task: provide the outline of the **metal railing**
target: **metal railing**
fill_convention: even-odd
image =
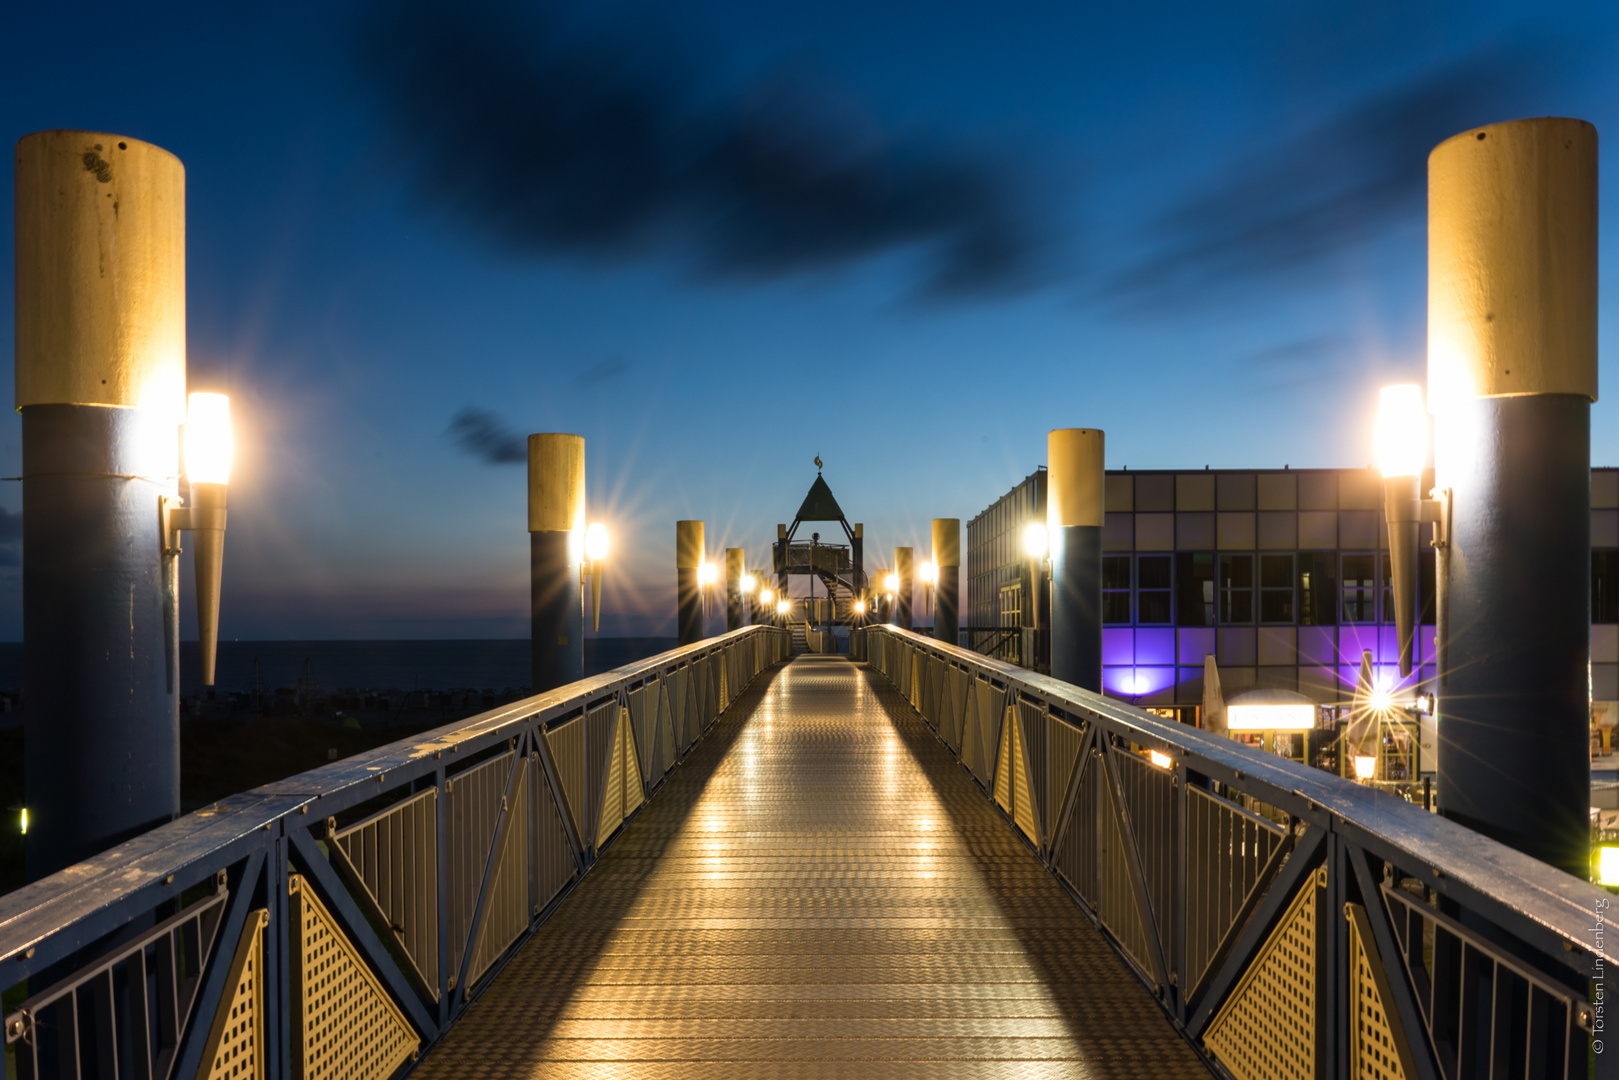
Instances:
[[[1618,1046],[1604,1054],[1603,982],[1618,928],[1605,891],[1394,796],[1162,718],[1115,700],[890,626],[865,628],[862,655],[906,697],[1090,918],[1104,930],[1177,1027],[1223,1072],[1236,1080],[1321,1077],[1426,1080],[1603,1075]]]
[[[25,999],[4,1015],[5,1044],[21,1078],[389,1077],[438,1040],[698,739],[760,672],[788,656],[786,630],[758,625],[648,659],[227,799],[0,898],[0,990],[25,986]]]

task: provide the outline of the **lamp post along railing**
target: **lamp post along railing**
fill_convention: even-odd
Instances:
[[[188,456],[189,505],[180,504],[180,426],[186,419],[185,173],[179,159],[155,145],[111,134],[58,129],[27,135],[15,146],[15,400],[22,426],[24,672],[28,875],[35,879],[175,817],[179,809],[179,532],[192,530],[197,554],[199,630],[204,682],[213,681],[230,444],[228,404],[220,394],[193,397]]]
[[[1053,429],[1048,436],[1047,520],[1052,568],[1050,642],[1052,676],[1093,691],[1101,691],[1102,659],[1102,616],[1101,547],[1105,505],[1104,436],[1100,429]]]
[[[676,521],[677,623],[678,642],[682,645],[693,644],[704,637],[704,621],[703,604],[706,591],[701,579],[704,565],[704,522],[697,520]]]
[[[1597,134],[1585,121],[1552,117],[1488,125],[1447,139],[1429,155],[1428,407],[1434,416],[1435,474],[1444,544],[1438,556],[1438,803],[1441,813],[1567,871],[1582,876],[1589,867],[1589,824],[1590,412],[1597,395]],[[1400,524],[1409,542],[1408,513]]]
[[[933,556],[932,565],[934,596],[934,638],[955,645],[959,636],[959,600],[961,529],[960,519],[934,519],[932,523]]]
[[[895,566],[894,579],[895,608],[892,622],[903,629],[910,630],[913,626],[913,578],[914,552],[911,547],[895,547],[894,552]]]
[[[584,545],[586,530],[585,441],[582,436],[563,433],[539,433],[528,436],[528,528],[531,539],[531,641],[533,688],[540,692],[571,683],[583,677],[583,599],[581,575],[585,557]]]

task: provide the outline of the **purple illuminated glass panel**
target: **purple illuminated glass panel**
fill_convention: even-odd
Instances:
[[[1104,628],[1103,633],[1103,666],[1132,665],[1135,661],[1133,637],[1135,632],[1126,626],[1125,628]]]
[[[1175,631],[1168,629],[1140,629],[1136,631],[1135,646],[1135,662],[1139,665],[1162,666],[1174,665],[1176,659],[1175,648]]]

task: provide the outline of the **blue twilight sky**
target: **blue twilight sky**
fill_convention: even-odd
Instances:
[[[54,126],[100,130],[157,142],[187,164],[190,383],[231,393],[238,431],[221,632],[227,639],[526,636],[527,566],[523,465],[503,462],[515,436],[556,429],[586,436],[591,513],[618,537],[603,633],[673,633],[673,520],[706,519],[710,552],[740,544],[756,566],[814,478],[814,456],[880,566],[896,543],[926,548],[930,517],[971,517],[1044,460],[1045,432],[1056,425],[1105,428],[1110,468],[1366,464],[1375,388],[1424,375],[1424,156],[1442,138],[1479,123],[1555,112],[1619,130],[1619,6],[1588,3],[951,4],[911,2],[490,4],[393,2],[372,4],[10,5],[0,20],[0,122],[7,140]],[[0,487],[0,639],[21,637],[17,484]],[[1619,405],[1604,399],[1593,412],[1593,460],[1619,464]],[[1603,225],[1603,343],[1613,338],[1615,228]],[[12,357],[11,259],[0,260],[0,356]],[[0,473],[20,471],[19,423],[0,416]],[[1604,153],[1604,203],[1619,206],[1611,154]]]

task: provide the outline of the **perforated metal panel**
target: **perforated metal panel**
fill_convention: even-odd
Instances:
[[[640,756],[633,727],[629,725],[627,716],[622,716],[621,720],[624,730],[624,736],[621,748],[624,760],[623,814],[626,818],[644,802],[644,788],[640,779],[641,773]]]
[[[1055,842],[1053,852],[1053,867],[1094,910],[1098,905],[1098,872],[1099,826],[1098,819],[1099,797],[1097,779],[1100,763],[1094,752],[1076,761],[1075,768],[1081,770],[1075,796],[1074,806],[1064,829]]]
[[[588,762],[584,798],[592,824],[589,832],[591,846],[598,846],[609,833],[600,823],[600,811],[611,765],[623,766],[621,754],[614,753],[613,741],[618,722],[620,708],[617,702],[610,700],[587,711]]]
[[[641,686],[626,694],[636,740],[640,746],[651,748],[655,734],[656,718],[657,689],[655,683],[650,686]],[[642,764],[649,769],[653,761],[652,754],[645,754]],[[650,771],[641,774],[642,781],[651,781]]]
[[[684,680],[685,691],[684,730],[681,742],[683,751],[689,749],[703,730],[701,711],[700,668],[697,664],[685,669],[686,678]]]
[[[1010,814],[1012,806],[1011,772],[1013,725],[1002,720],[1000,741],[997,750],[994,780],[994,799],[1002,810]]]
[[[231,965],[226,992],[222,997],[207,1040],[198,1074],[200,1080],[262,1080],[265,1074],[264,1055],[264,932],[269,920],[267,908],[249,912]]]
[[[1317,956],[1317,908],[1326,883],[1326,870],[1322,867],[1306,879],[1278,924],[1256,955],[1204,1036],[1204,1043],[1236,1080],[1308,1080],[1315,1075]]]
[[[666,700],[674,740],[669,756],[670,763],[677,759],[689,744],[686,734],[685,722],[688,693],[688,673],[682,668],[668,674],[664,681]]]
[[[1011,788],[1012,804],[1011,815],[1016,826],[1037,848],[1040,843],[1040,828],[1035,808],[1033,790],[1030,779],[1029,750],[1025,726],[1020,716],[1012,715],[1007,725],[1011,730]],[[1023,711],[1020,703],[1019,714]]]
[[[437,789],[430,788],[336,834],[336,839],[368,894],[387,919],[396,940],[415,967],[425,987],[438,988]]]
[[[383,1080],[416,1054],[420,1043],[418,1036],[300,874],[289,878],[290,917],[292,922],[293,980],[292,993],[294,1077],[308,1080]]]
[[[624,815],[624,724],[615,724],[611,736],[609,758],[605,770],[606,774],[598,816],[598,844],[603,843],[622,823]]]
[[[530,917],[528,892],[529,872],[527,861],[529,850],[528,769],[519,769],[508,804],[499,850],[485,897],[483,913],[463,995],[468,996],[472,988],[527,927]]]
[[[1366,912],[1360,905],[1345,904],[1345,912],[1348,923],[1349,958],[1350,1076],[1355,1080],[1404,1080],[1415,1075],[1409,1048],[1397,1018],[1391,1011],[1391,994],[1385,970],[1377,954]]]

